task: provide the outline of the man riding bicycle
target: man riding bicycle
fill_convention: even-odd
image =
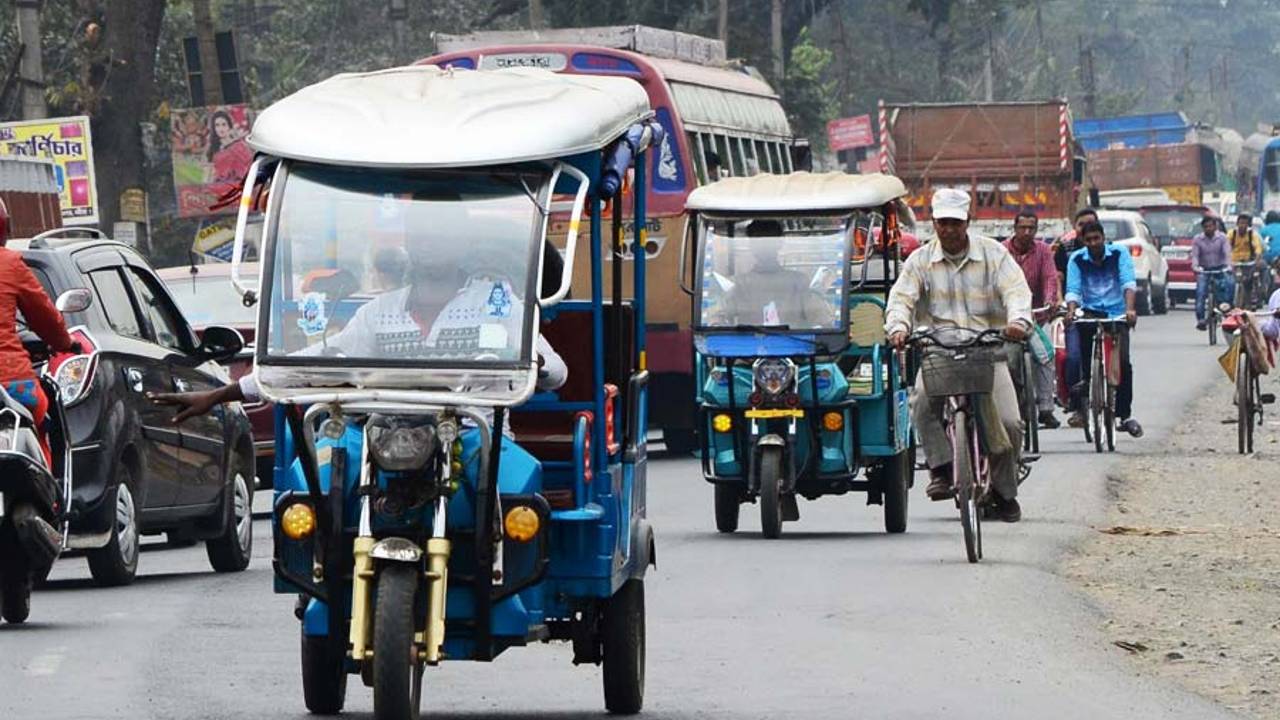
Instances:
[[[1053,251],[1054,263],[1060,285],[1065,282],[1067,261],[1071,254],[1082,247],[1079,230],[1085,223],[1098,221],[1097,211],[1089,206],[1076,212],[1073,223],[1073,228],[1056,239],[1050,246]]]
[[[1265,250],[1260,236],[1252,227],[1252,216],[1246,213],[1242,213],[1237,216],[1236,227],[1229,231],[1227,238],[1231,248],[1231,261],[1237,272],[1236,282],[1240,297],[1232,304],[1247,309],[1251,307],[1257,292],[1257,284],[1262,260]]]
[[[1193,238],[1190,255],[1191,265],[1196,274],[1196,297],[1195,312],[1197,330],[1206,331],[1207,323],[1206,303],[1209,281],[1216,284],[1215,294],[1218,300],[1226,300],[1234,296],[1234,281],[1229,272],[1212,273],[1228,270],[1231,256],[1230,244],[1225,234],[1218,230],[1218,222],[1215,217],[1205,216],[1201,222],[1202,232]]]
[[[1137,283],[1132,259],[1126,248],[1106,243],[1103,226],[1097,221],[1084,224],[1081,234],[1084,247],[1071,255],[1067,267],[1066,300],[1068,307],[1066,322],[1070,323],[1080,308],[1089,316],[1107,318],[1123,316],[1127,325],[1120,330],[1119,341],[1121,378],[1116,397],[1117,428],[1136,438],[1143,435],[1142,425],[1131,416],[1133,389],[1129,329],[1136,325],[1137,317],[1135,302]],[[1091,347],[1098,333],[1098,325],[1069,325],[1067,337],[1067,380],[1072,390],[1073,413],[1069,420],[1070,427],[1084,427],[1083,397],[1091,372],[1090,364],[1084,361],[1084,348]]]
[[[1057,304],[1059,296],[1059,281],[1052,250],[1048,245],[1037,240],[1038,216],[1033,212],[1023,210],[1015,218],[1013,237],[1003,243],[1023,272],[1031,292],[1033,309]],[[1050,345],[1042,348],[1043,352],[1031,352],[1035,365],[1035,375],[1038,410],[1037,420],[1042,427],[1053,429],[1061,426],[1053,412],[1055,388],[1054,348]],[[1030,342],[1040,342],[1046,338],[1037,332],[1031,336]],[[1034,320],[1040,325],[1046,318],[1038,317]]]
[[[941,188],[932,196],[931,207],[937,241],[910,255],[888,297],[885,328],[892,345],[900,350],[906,346],[913,326],[926,325],[934,329],[958,328],[973,331],[1003,328],[1008,340],[1021,341],[1032,328],[1031,305],[1032,294],[1022,271],[1004,246],[992,239],[968,233],[970,198],[965,191]],[[1006,522],[1018,522],[1022,514],[1016,495],[1022,424],[1016,392],[1007,365],[1001,361],[995,369],[992,398],[1013,449],[992,457],[991,472],[995,515]],[[941,421],[943,406],[942,398],[931,400],[924,391],[922,375],[917,377],[913,394],[913,417],[932,477],[926,493],[934,501],[953,497],[950,445]]]

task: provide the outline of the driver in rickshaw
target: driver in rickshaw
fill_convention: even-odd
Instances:
[[[407,286],[381,293],[361,306],[340,331],[291,354],[298,356],[338,356],[419,359],[426,357],[450,357],[474,359],[490,350],[502,351],[518,340],[523,327],[524,301],[514,294],[511,284],[497,272],[463,272],[467,258],[476,255],[473,248],[452,238],[434,237],[430,227],[408,234],[405,249],[408,257]],[[240,380],[213,390],[151,394],[152,402],[179,407],[174,423],[206,413],[217,404],[262,399],[254,374],[245,374]],[[559,389],[567,380],[567,366],[549,342],[539,334],[537,338],[538,389],[547,391]],[[563,262],[555,248],[544,243],[544,278],[557,282]],[[487,416],[491,413],[487,408],[478,411]]]
[[[733,286],[724,293],[719,304],[709,315],[718,324],[765,326],[787,326],[793,328],[831,327],[836,320],[835,312],[830,303],[811,287],[810,278],[801,272],[784,266],[780,259],[784,233],[780,221],[771,219],[755,219],[748,225],[746,233],[751,251],[752,265],[748,271],[733,278]]]

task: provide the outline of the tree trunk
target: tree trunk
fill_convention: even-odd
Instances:
[[[775,83],[781,83],[785,76],[785,63],[783,41],[783,0],[772,0],[771,11],[771,46],[774,78]]]
[[[48,112],[45,100],[45,86],[43,66],[41,32],[41,4],[35,0],[16,0],[18,39],[22,46],[20,77],[20,90],[22,102],[22,117],[27,120],[48,118]]]
[[[204,96],[203,101],[206,106],[223,105],[223,93],[221,83],[221,75],[218,60],[214,26],[210,6],[210,0],[193,0],[192,4]]]
[[[109,230],[119,218],[119,199],[123,190],[134,187],[145,188],[144,154],[140,124],[149,118],[155,102],[155,57],[167,0],[106,0],[102,4],[105,22],[102,41],[109,64],[100,87],[96,88],[97,102],[91,113],[97,187],[102,228]]]
[[[717,34],[720,41],[725,44],[727,52],[728,40],[728,18],[729,14],[728,10],[729,0],[718,0],[718,19]]]

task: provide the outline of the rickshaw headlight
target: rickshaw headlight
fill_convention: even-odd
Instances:
[[[823,414],[823,426],[825,430],[833,432],[841,431],[844,426],[844,418],[843,413],[833,411]]]
[[[423,468],[436,448],[436,432],[431,426],[411,427],[407,426],[388,428],[375,426],[369,429],[370,450],[377,466],[386,471],[409,471]]]
[[[731,431],[733,426],[732,417],[728,414],[721,413],[714,416],[712,423],[715,432],[722,433],[727,433]]]
[[[281,530],[287,538],[296,541],[304,540],[314,533],[316,526],[316,520],[313,508],[305,503],[295,503],[286,508],[282,514],[280,524]]]
[[[755,385],[769,395],[774,396],[778,395],[791,386],[795,376],[795,366],[789,359],[763,359],[756,362],[754,369]]]
[[[541,521],[537,512],[530,507],[521,505],[511,508],[506,514],[504,520],[504,529],[507,537],[517,542],[527,542],[535,538],[540,528]]]

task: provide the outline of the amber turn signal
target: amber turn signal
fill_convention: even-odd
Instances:
[[[843,413],[831,411],[833,412],[828,412],[823,415],[823,426],[826,431],[836,432],[842,430],[844,426],[844,418]]]
[[[316,526],[316,520],[314,510],[308,505],[304,503],[293,503],[282,513],[280,524],[281,530],[287,538],[297,541],[303,540],[309,537],[314,533]]]
[[[540,518],[537,512],[530,507],[521,505],[511,508],[506,514],[504,520],[504,529],[507,537],[517,542],[528,542],[536,536],[540,528]]]

